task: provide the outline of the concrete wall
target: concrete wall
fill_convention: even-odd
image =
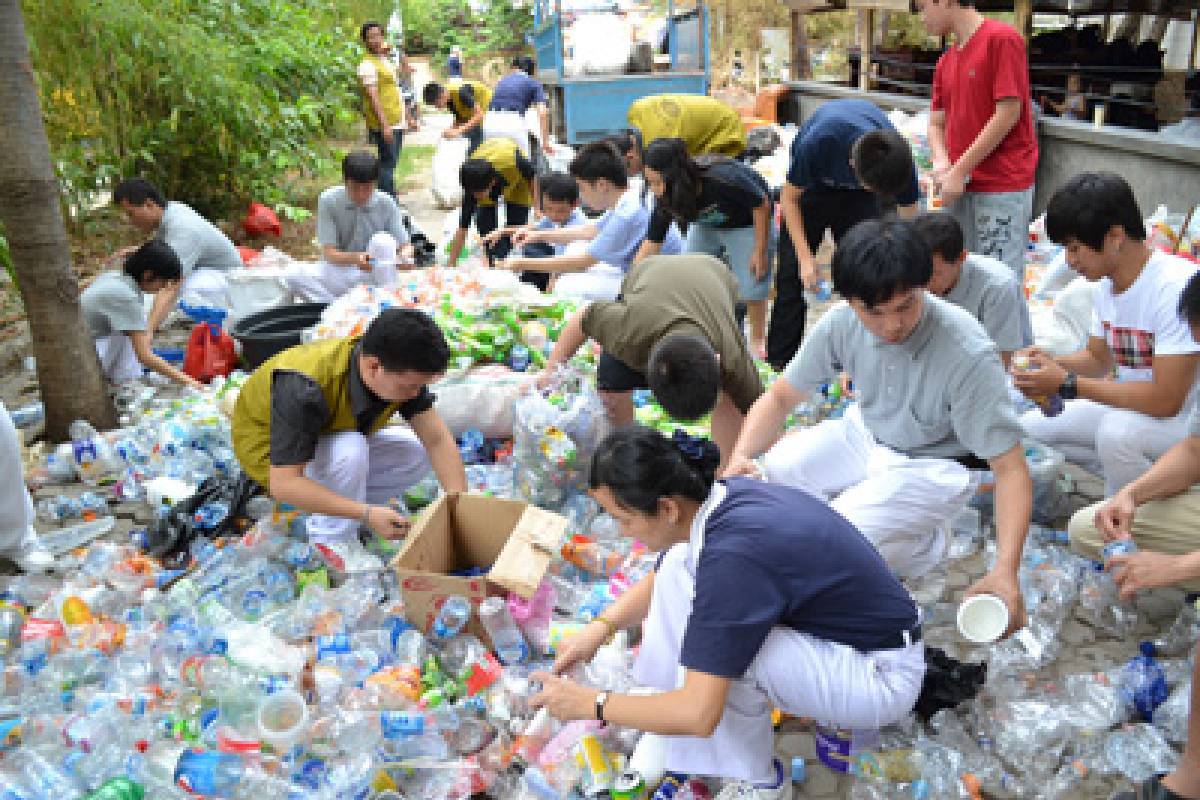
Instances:
[[[1149,215],[1160,204],[1166,204],[1171,210],[1180,212],[1200,203],[1200,144],[1186,144],[1167,140],[1159,134],[1112,127],[1096,128],[1089,123],[1043,118],[1038,121],[1040,158],[1036,177],[1035,216],[1043,211],[1051,195],[1072,176],[1085,171],[1107,170],[1120,174],[1131,184],[1144,215]],[[870,100],[885,109],[899,108],[911,113],[928,107],[928,100],[879,92],[865,92],[847,87],[804,81],[788,83],[792,92],[780,107],[780,121],[802,122],[822,103],[841,97],[855,97]]]

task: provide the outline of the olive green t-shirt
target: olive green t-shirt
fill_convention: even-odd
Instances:
[[[722,388],[740,410],[746,412],[762,392],[762,385],[734,314],[738,286],[726,264],[708,254],[648,256],[625,276],[618,300],[591,303],[583,316],[583,329],[586,335],[600,343],[604,350],[634,370],[645,373],[652,348],[668,334],[699,334],[709,341],[720,358]]]

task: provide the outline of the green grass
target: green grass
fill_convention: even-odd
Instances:
[[[397,165],[394,178],[397,184],[430,167],[435,148],[433,145],[406,145],[402,148],[399,161]]]

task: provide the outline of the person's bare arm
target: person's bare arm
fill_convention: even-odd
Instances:
[[[1025,625],[1025,609],[1018,579],[1018,571],[1028,530],[1032,508],[1032,485],[1022,445],[1018,444],[1003,454],[987,461],[995,477],[995,495],[997,556],[994,568],[966,591],[967,596],[985,593],[995,594],[1004,601],[1010,612],[1010,623],[1006,635],[1013,633]]]
[[[545,153],[553,153],[550,136],[550,125],[549,112],[545,103],[539,105],[538,110],[542,135],[542,148]]]
[[[322,257],[327,263],[338,266],[357,268],[364,271],[370,271],[370,263],[366,252],[340,251],[334,245],[322,245]]]
[[[552,349],[547,361],[546,371],[565,364],[572,358],[587,339],[587,335],[583,332],[582,321],[587,308],[583,308],[567,320]]]
[[[587,223],[580,225],[549,229],[529,229],[516,244],[524,244],[534,242],[542,242],[552,244],[567,244],[577,241],[584,241],[594,239],[599,232],[593,223]]]
[[[914,219],[918,213],[917,203],[909,203],[911,204],[902,205],[897,207],[897,214],[900,218],[909,220]]]
[[[176,307],[183,280],[177,280],[171,282],[155,293],[153,303],[148,316],[148,324],[147,331],[151,334],[157,331],[171,311]]]
[[[147,368],[172,380],[195,389],[204,389],[204,384],[172,366],[152,351],[150,334],[145,331],[131,331],[125,333],[129,338],[135,354],[140,364]]]
[[[466,240],[467,232],[467,228],[459,227],[455,232],[448,246],[448,263],[452,265],[456,264],[462,252]]]
[[[993,114],[971,144],[940,179],[941,194],[945,203],[953,203],[964,191],[973,170],[995,150],[1016,124],[1020,117],[1023,100],[1017,98],[1002,98],[996,102]]]
[[[1194,382],[1197,362],[1200,357],[1194,354],[1153,356],[1151,381],[1131,381],[1119,382],[1102,378],[1079,377],[1077,383],[1079,397],[1092,400],[1107,406],[1125,408],[1158,418],[1174,417],[1180,413]]]
[[[941,171],[949,168],[950,162],[945,137],[945,109],[930,110],[927,132],[927,137],[931,152],[931,159],[935,176]]]
[[[817,279],[817,267],[814,252],[806,237],[800,202],[804,190],[785,181],[781,194],[782,219],[793,245],[798,265],[799,277],[805,288],[812,290],[816,289]]]
[[[786,379],[781,377],[777,380],[754,403],[746,414],[740,433],[731,453],[725,471],[726,475],[752,475],[758,473],[753,460],[769,449],[780,437],[785,422],[792,410],[809,395],[793,387]]]
[[[467,490],[465,471],[460,452],[457,447],[454,437],[433,407],[409,419],[409,424],[425,449],[434,472],[444,491],[448,493],[463,492]]]
[[[662,242],[654,242],[644,238],[633,259],[634,265],[647,257],[659,254],[662,248]]]
[[[750,273],[760,280],[769,272],[770,264],[768,249],[770,237],[771,212],[772,208],[771,199],[767,196],[762,203],[753,210],[753,219],[754,239],[753,248],[749,263]]]
[[[408,520],[389,507],[362,503],[339,494],[306,476],[304,472],[306,464],[280,466],[271,465],[269,471],[269,488],[271,496],[279,501],[311,513],[364,521],[373,530],[386,538],[394,538],[405,534],[409,526]]]
[[[391,125],[383,111],[379,96],[377,85],[363,82],[363,86],[376,117],[380,122],[381,130],[381,134],[387,143],[391,144],[393,140],[393,134]]]
[[[583,272],[598,263],[596,258],[586,253],[566,255],[539,258],[533,258],[518,256],[509,257],[503,262],[502,267],[514,272],[527,271],[536,271],[554,274]]]

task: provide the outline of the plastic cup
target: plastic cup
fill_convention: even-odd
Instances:
[[[260,738],[278,753],[287,753],[308,728],[308,712],[307,705],[302,695],[291,689],[284,689],[271,694],[262,699],[258,709],[258,725]]]
[[[997,641],[1009,625],[1009,611],[1003,601],[994,595],[982,594],[970,597],[960,605],[957,615],[957,625],[962,636],[969,641],[979,644],[987,644]]]

